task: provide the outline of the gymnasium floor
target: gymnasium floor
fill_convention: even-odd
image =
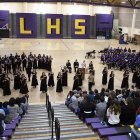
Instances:
[[[101,83],[102,81],[102,71],[104,67],[105,66],[101,64],[99,57],[98,51],[99,51],[109,46],[109,45],[113,48],[121,47],[124,48],[129,48],[129,47],[133,50],[135,50],[140,51],[140,45],[131,45],[133,44],[126,45],[122,45],[118,44],[118,40],[106,40],[84,39],[3,39],[1,40],[0,41],[0,54],[1,56],[6,55],[4,54],[9,55],[10,53],[15,54],[16,52],[21,55],[23,51],[24,52],[28,55],[31,51],[33,55],[34,54],[41,54],[50,55],[53,57],[52,68],[54,73],[55,85],[56,83],[56,77],[61,68],[61,66],[65,65],[68,59],[69,59],[73,67],[73,62],[74,62],[76,58],[78,60],[80,65],[81,65],[82,61],[85,60],[85,54],[87,51],[96,50],[96,58],[94,59],[86,59],[86,64],[88,65],[91,60],[93,61],[95,72],[95,86],[93,87],[93,91],[96,87],[99,91],[103,87]],[[68,87],[64,87],[63,89],[63,93],[55,93],[56,87],[52,88],[48,88],[48,93],[52,102],[64,102],[67,95],[68,91],[72,89],[73,83],[74,72],[70,73],[72,74],[68,74]],[[38,103],[40,104],[45,103],[45,94],[40,92],[40,85],[35,89],[30,86],[31,84],[32,83],[28,82],[29,94],[30,95],[29,102],[33,104]],[[13,76],[9,75],[11,79],[11,88],[12,94],[9,96],[2,96],[2,91],[0,88],[0,101],[5,101],[9,100],[10,97],[14,97],[23,96],[18,92],[20,91],[15,91],[13,88]],[[115,76],[114,81],[115,85],[115,89],[120,87],[122,79],[123,72],[116,70],[114,70]],[[87,90],[88,84],[88,75],[87,73],[85,79],[83,82],[83,89]],[[38,79],[39,85],[40,83],[40,77],[43,70],[37,70]],[[132,73],[130,73],[129,82],[130,87],[132,85],[131,80],[132,82]],[[109,75],[110,73],[111,69],[110,71],[109,69]],[[47,75],[47,73],[49,72],[45,71]],[[104,88],[106,88],[105,85]]]

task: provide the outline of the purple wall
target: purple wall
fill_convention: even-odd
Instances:
[[[46,29],[45,27],[46,31],[46,37],[49,38],[62,38],[63,36],[63,15],[61,14],[46,14],[45,17],[45,22],[46,24],[45,25]],[[51,25],[56,25],[56,19],[60,19],[60,34],[56,34],[56,29],[54,28],[51,29],[51,32],[53,33],[49,34],[48,35],[47,26],[47,18],[51,18]]]
[[[16,33],[17,37],[22,38],[36,38],[37,36],[37,17],[35,13],[16,13]],[[24,24],[25,30],[31,30],[31,34],[21,34],[20,31],[20,20],[19,20],[22,16],[25,20]]]
[[[3,28],[1,27],[5,28],[4,27],[7,28],[9,27],[7,26],[9,23],[9,11],[7,10],[0,10],[0,28]]]
[[[109,14],[96,14],[96,30],[112,30],[113,24],[113,15]]]
[[[72,15],[71,18],[71,37],[74,38],[89,38],[90,34],[90,16],[88,15]],[[80,30],[75,28],[75,20],[78,19],[85,19],[85,23],[80,23],[79,26],[85,26],[85,34],[81,35],[83,34],[79,35],[81,34],[75,34],[75,31],[80,31]]]

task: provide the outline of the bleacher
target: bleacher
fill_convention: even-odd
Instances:
[[[108,140],[119,140],[121,139],[126,140],[130,140],[130,136],[129,134],[131,131],[131,127],[133,127],[134,126],[129,126],[109,127],[106,123],[102,123],[100,119],[96,117],[90,118],[86,118],[84,123],[82,120],[80,120],[76,113],[72,111],[64,104],[50,104],[48,96],[46,96],[47,102],[46,100],[46,105],[29,105],[28,112],[29,113],[23,116],[24,117],[19,117],[14,120],[9,124],[6,124],[6,129],[2,135],[0,135],[1,138],[16,140],[48,140],[52,139],[61,140],[96,140],[104,138]]]

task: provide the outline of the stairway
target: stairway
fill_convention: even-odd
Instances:
[[[30,105],[28,110],[28,114],[25,115],[17,128],[12,138],[12,140],[50,140],[51,138],[51,128],[49,127],[49,123],[47,115],[47,113],[45,105]],[[100,138],[89,128],[72,112],[63,104],[55,104],[53,105],[52,105],[54,109],[54,116],[58,118],[60,122],[60,129],[61,131],[60,140],[97,140]]]

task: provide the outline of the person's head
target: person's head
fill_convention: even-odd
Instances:
[[[105,92],[105,88],[102,88],[101,91],[103,94]]]
[[[101,102],[104,102],[105,100],[104,96],[101,96],[100,99]]]
[[[112,103],[109,108],[109,110],[112,114],[113,113],[113,111],[116,116],[119,112],[120,115],[121,111],[121,107],[119,101],[116,99],[115,98],[112,102]]]
[[[0,108],[2,108],[2,102],[0,102]]]
[[[111,74],[114,74],[114,71],[111,71]]]
[[[5,108],[7,108],[7,107],[9,103],[8,102],[4,102],[2,106]]]
[[[16,98],[11,97],[13,98],[10,98],[9,102],[9,106],[14,106],[16,102],[15,99]]]
[[[94,91],[95,94],[98,94],[98,90],[96,88]]]
[[[15,100],[15,103],[20,106],[20,104],[21,102],[19,97],[18,96]]]
[[[90,98],[89,95],[85,94],[87,95],[84,95],[84,102],[89,103],[90,102]]]
[[[134,103],[132,98],[131,97],[127,97],[129,98],[126,98],[126,104],[129,106],[134,106]]]
[[[42,72],[42,76],[46,75],[45,74],[45,72]]]
[[[25,105],[26,101],[26,99],[27,98],[24,97],[20,98],[21,103],[24,103]]]

